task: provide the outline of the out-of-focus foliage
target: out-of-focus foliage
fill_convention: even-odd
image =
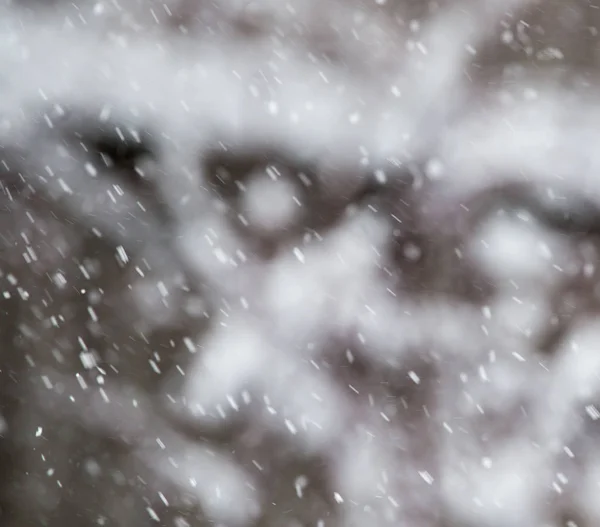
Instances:
[[[597,320],[600,198],[597,74],[599,8],[584,0],[220,0],[141,0],[65,1],[1,0],[0,13],[0,526],[346,527],[400,525],[426,527],[590,527],[600,524],[598,430],[600,414],[600,325]]]

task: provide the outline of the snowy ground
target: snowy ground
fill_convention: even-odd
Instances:
[[[599,240],[600,228],[598,33],[600,9],[584,0],[219,0],[143,0],[65,1],[0,0],[0,526],[346,527],[591,527],[600,524],[600,456],[594,446],[600,414]]]

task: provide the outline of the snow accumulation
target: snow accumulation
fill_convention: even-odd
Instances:
[[[0,526],[83,526],[360,527],[364,526],[585,527],[600,525],[600,455],[595,447],[600,419],[600,290],[597,270],[600,226],[598,30],[600,10],[580,0],[75,0],[0,0]]]

